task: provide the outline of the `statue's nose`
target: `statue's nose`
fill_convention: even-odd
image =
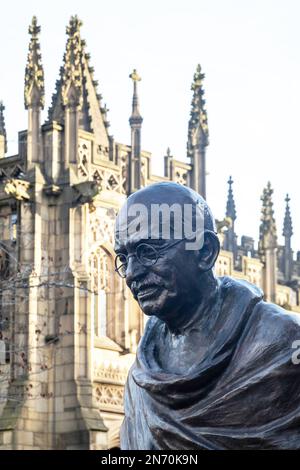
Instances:
[[[130,289],[132,282],[137,281],[143,277],[147,271],[147,267],[143,266],[137,259],[135,255],[129,257],[126,272],[126,282]]]

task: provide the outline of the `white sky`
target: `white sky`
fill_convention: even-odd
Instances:
[[[296,0],[153,0],[53,0],[44,3],[39,0],[14,1],[0,0],[1,21],[0,32],[1,55],[0,96],[6,106],[6,124],[9,142],[9,155],[16,152],[17,131],[27,127],[27,117],[23,104],[23,83],[29,37],[26,31],[34,13],[42,27],[41,38],[42,55],[46,79],[46,104],[48,109],[61,62],[66,41],[65,28],[72,14],[78,14],[83,21],[82,36],[87,42],[87,51],[91,53],[91,64],[95,69],[95,79],[99,80],[99,90],[109,108],[110,130],[118,142],[130,143],[129,118],[131,108],[132,84],[128,76],[135,66],[142,77],[142,81],[139,85],[141,110],[144,119],[142,137],[142,148],[152,152],[155,173],[162,174],[164,152],[169,145],[175,158],[184,160],[191,98],[190,86],[196,66],[200,62],[206,75],[205,86],[210,134],[210,145],[207,152],[208,178],[208,201],[216,218],[222,218],[225,212],[228,175],[232,175],[235,182],[233,186],[238,216],[237,223],[237,235],[248,234],[257,240],[261,205],[260,196],[264,187],[269,179],[274,187],[275,212],[280,243],[286,191],[290,193],[294,230],[293,247],[300,250],[300,219],[296,210],[300,194],[300,175],[299,170],[300,144],[299,134],[300,112],[300,2]]]

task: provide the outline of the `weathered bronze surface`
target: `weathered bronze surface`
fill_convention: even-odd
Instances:
[[[116,236],[116,253],[128,256],[125,272],[128,285],[143,311],[150,317],[138,348],[136,360],[129,373],[125,394],[125,417],[121,432],[121,449],[300,449],[300,366],[292,360],[295,342],[300,339],[300,323],[297,314],[292,314],[273,304],[264,302],[262,292],[251,284],[226,277],[216,278],[212,269],[219,253],[219,242],[214,230],[214,222],[210,211],[206,207],[204,244],[201,250],[187,251],[184,243],[172,244],[172,240],[148,240],[129,237],[125,242]],[[132,204],[142,203],[146,205],[166,203],[194,204],[198,201],[204,202],[198,193],[174,183],[159,183],[142,189],[130,196],[123,211]],[[136,247],[145,242],[153,244],[156,249],[166,247],[153,265],[145,266],[136,257]]]

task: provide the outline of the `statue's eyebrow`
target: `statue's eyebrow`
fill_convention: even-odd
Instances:
[[[119,253],[126,254],[135,251],[138,245],[144,243],[153,245],[157,245],[161,246],[168,243],[169,241],[170,240],[160,239],[162,238],[157,239],[153,238],[144,238],[146,239],[141,239],[134,241],[129,241],[125,244],[123,243],[115,247],[115,250],[114,250],[116,254],[121,254]]]

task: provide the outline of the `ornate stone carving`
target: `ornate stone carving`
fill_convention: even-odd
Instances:
[[[92,170],[93,174],[93,179],[96,181],[101,181],[101,185],[104,190],[120,192],[124,192],[122,190],[121,180],[121,176],[119,172],[112,171],[109,169],[101,169],[97,168],[99,169],[94,169]]]
[[[90,232],[91,241],[90,239],[91,244],[98,243],[96,244],[101,244],[105,242],[109,242],[113,247],[114,241],[114,234],[115,216],[115,212],[113,209],[111,215],[109,215],[107,209],[97,208],[95,212],[91,214],[90,225],[90,229],[89,234]]]
[[[89,166],[91,159],[91,143],[88,141],[81,139],[79,141],[78,150],[78,154],[79,162],[78,169],[82,176],[88,176],[89,174]]]
[[[182,185],[187,185],[187,170],[182,168],[176,167],[174,177],[174,181]]]
[[[20,200],[29,200],[30,196],[28,192],[30,186],[29,182],[17,179],[10,179],[5,182],[4,189],[5,193],[11,196],[15,199]]]
[[[99,408],[104,410],[107,409],[113,409],[114,411],[118,411],[123,412],[123,386],[101,384],[96,387],[95,392],[96,400],[99,404]]]

